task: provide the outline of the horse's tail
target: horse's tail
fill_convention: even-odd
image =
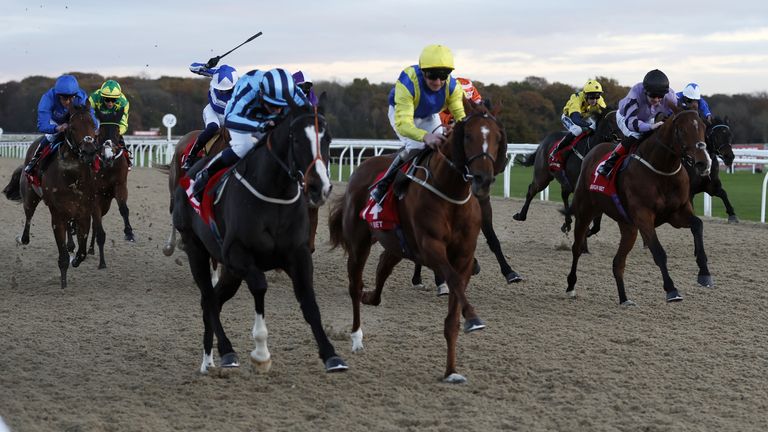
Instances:
[[[532,166],[534,164],[536,156],[536,152],[531,152],[533,153],[525,154],[517,154],[515,157],[515,162],[523,166],[528,167]]]
[[[330,241],[332,249],[338,247],[340,244],[346,251],[346,244],[343,238],[343,220],[345,195],[340,195],[333,200],[330,207],[328,224],[330,233]]]
[[[3,194],[5,194],[6,198],[13,201],[21,201],[21,196],[20,183],[23,166],[18,166],[14,171],[8,184],[3,190]]]

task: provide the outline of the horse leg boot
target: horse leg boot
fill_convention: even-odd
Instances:
[[[407,148],[398,152],[398,153],[382,178],[372,186],[370,196],[376,203],[381,204],[385,196],[387,190],[394,179],[397,172],[400,168],[416,154],[418,150],[414,149],[407,149]]]
[[[227,148],[216,155],[196,174],[193,186],[192,195],[200,202],[202,202],[202,194],[208,181],[212,175],[222,169],[232,165],[240,159],[235,152],[230,148]]]
[[[202,148],[219,130],[219,125],[213,122],[206,125],[206,127],[197,137],[190,150],[188,156],[181,167],[186,172],[200,159],[196,156]]]
[[[598,174],[603,176],[609,178],[614,167],[619,158],[626,155],[635,144],[639,142],[637,138],[630,136],[623,139],[615,148],[610,156],[597,170]]]
[[[24,170],[25,174],[31,175],[31,174],[40,158],[42,154],[44,149],[48,146],[49,142],[47,138],[48,137],[44,137],[38,145],[32,157],[25,167]]]

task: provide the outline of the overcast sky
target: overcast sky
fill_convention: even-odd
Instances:
[[[440,42],[455,51],[456,74],[487,83],[503,84],[533,76],[580,86],[591,76],[608,76],[627,86],[640,81],[647,71],[658,67],[669,76],[673,89],[679,90],[690,81],[699,82],[704,94],[761,92],[768,90],[768,1],[596,1],[476,0],[472,1],[366,0],[257,1],[134,0],[119,2],[88,0],[0,0],[0,83],[33,75],[55,76],[72,71],[99,73],[105,76],[195,76],[188,71],[189,64],[226,52],[260,30],[265,34],[222,59],[242,72],[256,68],[283,67],[291,71],[301,69],[315,80],[334,80],[342,83],[364,77],[375,83],[393,82],[404,67],[416,63],[423,46]]]

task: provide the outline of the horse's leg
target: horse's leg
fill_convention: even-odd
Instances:
[[[570,271],[567,277],[568,286],[565,293],[571,297],[576,297],[575,286],[577,279],[577,269],[580,256],[584,251],[582,245],[586,242],[587,232],[589,225],[592,221],[601,217],[601,215],[594,215],[588,206],[582,208],[574,201],[575,226],[573,231],[572,258],[572,263]]]
[[[712,277],[708,268],[708,259],[704,249],[703,232],[703,224],[702,220],[693,214],[691,210],[672,215],[669,221],[670,225],[676,228],[689,227],[693,235],[694,241],[694,252],[699,270],[697,281],[699,285],[710,288],[714,286],[714,282]]]
[[[267,290],[267,282],[263,272],[257,270],[249,273],[245,279],[249,290],[254,298],[255,312],[254,324],[252,330],[252,336],[255,346],[250,355],[251,361],[258,371],[266,373],[270,370],[272,364],[271,357],[267,344],[268,334],[265,318],[265,294]],[[224,269],[222,276],[229,273]],[[232,295],[237,288],[235,285]],[[222,303],[227,300],[222,299]]]
[[[400,257],[392,254],[384,250],[380,256],[376,271],[375,291],[363,291],[361,301],[363,304],[377,306],[380,304],[383,287],[387,279],[391,275],[393,268],[403,259]]]
[[[119,212],[123,219],[124,225],[124,240],[131,242],[135,242],[135,236],[129,220],[129,209],[127,205],[128,190],[126,181],[120,181],[115,188],[115,200],[117,201]],[[126,170],[126,177],[127,175],[127,168]]]
[[[17,245],[25,245],[29,244],[30,238],[30,231],[31,221],[37,206],[41,199],[32,189],[27,183],[26,179],[22,178],[20,188],[24,191],[23,195],[25,218],[25,222],[22,234],[16,237]]]
[[[728,223],[738,223],[739,220],[735,213],[735,210],[730,202],[726,191],[722,187],[722,186],[718,179],[716,190],[714,188],[712,195],[718,197],[722,200],[727,212],[728,216]]]
[[[309,244],[310,252],[314,254],[315,248],[315,239],[317,230],[318,220],[318,216],[319,208],[310,206],[309,205],[308,210],[310,227],[309,240]]]
[[[286,270],[293,283],[294,294],[299,302],[305,320],[310,326],[318,346],[320,357],[324,363],[326,372],[346,371],[348,367],[344,361],[337,355],[333,346],[328,338],[322,325],[321,316],[316,300],[313,285],[313,265],[310,251],[308,247],[298,247],[293,253]]]
[[[561,231],[564,233],[567,233],[571,231],[572,221],[572,210],[569,204],[569,197],[572,192],[565,185],[561,185],[561,196],[564,206],[563,213],[564,219],[564,223],[561,227]]]
[[[523,279],[518,273],[513,270],[507,261],[501,248],[500,242],[495,232],[493,225],[493,213],[490,198],[487,197],[479,200],[481,210],[482,222],[481,229],[489,247],[496,257],[499,264],[501,273],[506,279],[507,283],[519,282]]]
[[[613,259],[612,270],[617,286],[620,306],[635,306],[636,304],[632,301],[627,299],[623,277],[625,269],[627,256],[633,247],[637,237],[637,227],[624,223],[619,223],[619,227],[621,235],[620,243],[616,254]]]
[[[350,235],[345,234],[345,237],[351,242],[348,246],[348,251],[347,268],[349,283],[348,291],[352,302],[353,312],[353,320],[351,332],[352,352],[359,352],[363,350],[363,333],[361,327],[361,322],[360,305],[364,286],[363,279],[363,273],[367,259],[370,253],[371,246],[370,241],[370,235],[365,227],[358,224],[355,228],[359,228]]]
[[[74,221],[68,222],[67,239],[67,248],[70,253],[74,253],[76,245],[74,239],[77,233],[76,227]]]
[[[66,239],[68,227],[65,217],[59,215],[53,211],[51,213],[51,218],[52,228],[59,254],[58,261],[58,266],[60,270],[60,284],[62,289],[67,288],[67,272],[69,265],[69,258],[70,258],[66,243]]]
[[[162,251],[165,256],[170,256],[173,254],[176,244],[176,229],[171,220],[170,226],[171,232],[163,247]]]
[[[667,255],[660,242],[655,231],[654,220],[654,215],[650,214],[650,210],[637,215],[635,219],[644,242],[652,254],[655,263],[661,271],[667,302],[681,301],[682,297],[676,289],[668,271],[667,262]]]
[[[536,168],[534,168],[534,180],[530,183],[527,191],[525,203],[520,211],[513,216],[513,219],[519,221],[525,221],[527,217],[527,213],[531,202],[536,194],[540,192],[551,182],[553,178],[550,172],[545,167],[543,171],[536,172]]]
[[[107,267],[104,256],[104,248],[106,236],[102,221],[102,215],[107,213],[109,205],[107,203],[107,206],[103,208],[102,207],[94,208],[92,219],[93,233],[91,237],[93,242],[94,237],[99,250],[99,261],[98,268],[103,269]]]
[[[424,285],[422,282],[421,272],[422,268],[421,264],[416,263],[415,265],[413,274],[412,279],[412,284],[413,288],[420,289],[424,289]]]

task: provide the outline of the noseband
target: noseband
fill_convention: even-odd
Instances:
[[[714,135],[716,128],[724,128],[726,132],[730,133],[730,127],[725,124],[719,124],[711,127],[706,136],[707,141],[712,142],[711,140]],[[715,147],[713,142],[713,145],[715,155],[722,156],[722,149],[726,146],[730,146],[730,140],[724,140],[724,142],[721,142]]]

